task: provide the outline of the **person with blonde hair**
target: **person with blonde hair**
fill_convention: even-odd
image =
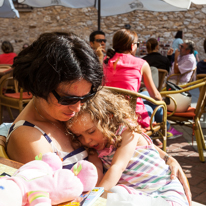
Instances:
[[[144,195],[154,197],[160,197],[165,199],[172,206],[184,206],[189,205],[183,188],[179,180],[173,176],[173,174],[167,164],[177,164],[176,160],[164,152],[154,145],[149,137],[141,131],[141,128],[137,122],[137,116],[124,96],[114,94],[106,89],[101,89],[92,100],[82,106],[82,110],[66,123],[68,129],[73,135],[73,141],[79,142],[86,147],[97,151],[99,158],[102,160],[104,168],[106,172],[100,183],[97,186],[105,187],[105,190],[109,190],[123,194],[128,193],[138,195]]]

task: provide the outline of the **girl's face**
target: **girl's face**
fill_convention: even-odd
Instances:
[[[69,127],[69,129],[83,145],[89,148],[93,148],[96,150],[100,150],[104,149],[107,142],[107,138],[104,137],[104,136],[96,126],[96,125],[92,120],[89,113],[85,113],[81,115],[73,122],[71,127]]]

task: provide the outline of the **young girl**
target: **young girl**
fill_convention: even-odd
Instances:
[[[150,195],[154,197],[160,196],[166,200],[172,205],[183,206],[188,205],[188,202],[181,184],[177,178],[171,180],[170,176],[171,172],[168,165],[164,164],[174,159],[166,155],[163,160],[150,139],[146,134],[141,133],[141,129],[137,122],[137,117],[130,107],[128,101],[123,97],[119,95],[115,95],[103,88],[94,99],[88,103],[85,103],[79,113],[73,118],[67,122],[67,127],[74,136],[74,141],[78,140],[82,144],[87,147],[95,149],[102,161],[104,167],[107,171],[98,186],[101,186],[108,190],[115,186],[118,183],[130,193],[135,194],[141,194]]]

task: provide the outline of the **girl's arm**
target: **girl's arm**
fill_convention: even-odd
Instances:
[[[111,166],[108,170],[104,176],[102,180],[98,186],[104,187],[106,191],[110,189],[117,184],[119,180],[122,175],[122,173],[126,168],[128,164],[134,153],[138,140],[141,136],[140,134],[135,133],[128,130],[125,130],[122,134],[122,141],[121,146],[117,149],[115,153],[112,161]]]
[[[185,193],[187,197],[188,201],[190,205],[191,206],[192,202],[191,204],[192,199],[191,201],[191,195],[192,197],[191,192],[189,186],[188,181],[185,174],[182,169],[178,162],[173,157],[169,156],[169,158],[166,163],[168,165],[169,165],[171,172],[171,179],[175,179],[177,177],[181,183],[185,191]],[[162,150],[156,146],[154,145],[156,149],[159,153],[161,158],[164,159],[165,155],[167,155],[167,153],[166,153]]]
[[[94,151],[94,154],[89,154],[88,161],[92,163],[96,166],[98,175],[98,178],[97,185],[100,183],[103,177],[103,167],[102,162],[98,156],[96,151],[95,153]]]
[[[143,78],[143,80],[148,92],[149,92],[150,96],[156,100],[162,100],[162,98],[159,92],[155,86],[155,85],[152,78],[151,70],[148,63],[146,62],[145,62],[142,67],[141,71]]]

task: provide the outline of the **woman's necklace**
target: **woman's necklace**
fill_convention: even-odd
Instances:
[[[34,107],[39,116],[43,119],[49,122],[62,132],[67,136],[70,134],[68,133],[65,131],[64,131],[57,126],[54,122],[48,120],[40,114],[34,102],[34,98],[33,101]],[[65,130],[66,130],[66,129],[65,128]]]

